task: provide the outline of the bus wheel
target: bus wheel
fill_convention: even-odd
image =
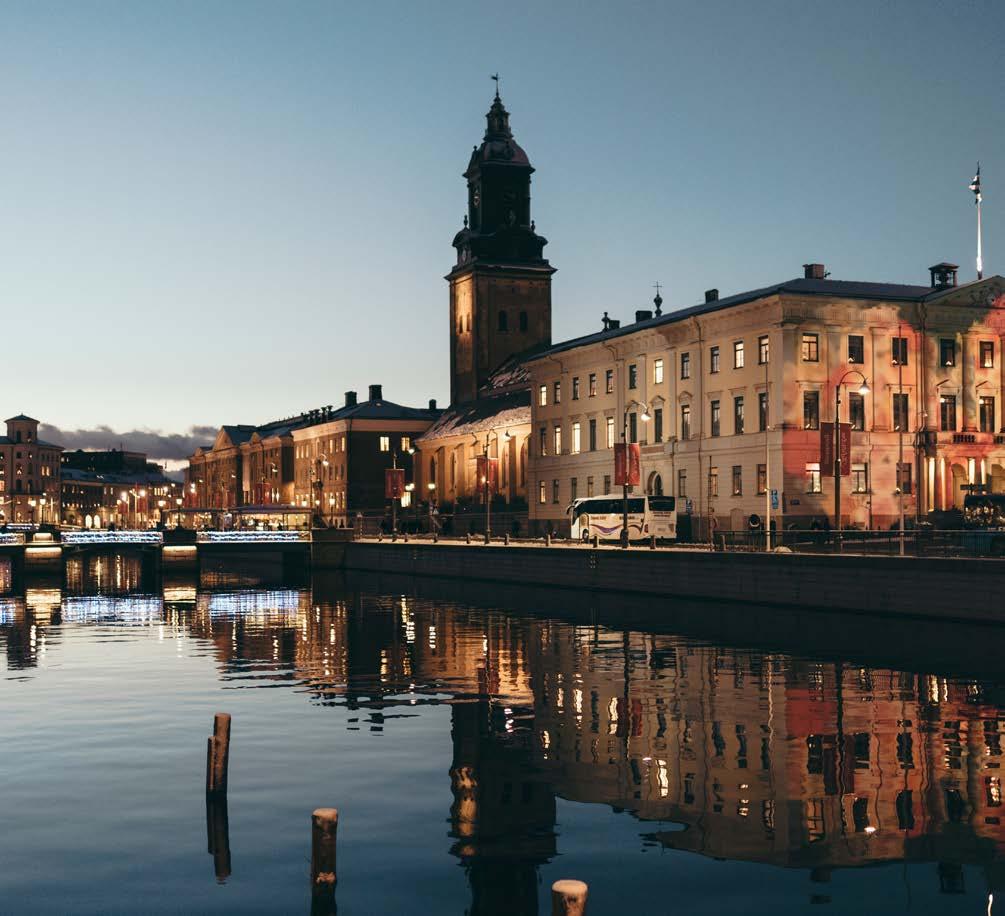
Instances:
[[[581,535],[581,541],[584,543],[589,543],[591,539],[591,536],[588,530],[584,530]]]

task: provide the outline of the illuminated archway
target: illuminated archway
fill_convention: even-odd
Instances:
[[[948,481],[950,484],[946,508],[962,508],[965,497],[969,491],[963,488],[969,483],[968,471],[966,467],[960,464],[954,463],[951,467],[951,473]]]

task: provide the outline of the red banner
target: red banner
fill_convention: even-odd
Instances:
[[[405,494],[405,472],[403,468],[389,468],[385,470],[385,498],[390,499],[399,499]]]
[[[832,422],[821,422],[820,427],[820,468],[822,476],[834,476],[834,427]],[[849,476],[851,472],[851,424],[842,422],[839,426],[839,441],[841,465],[841,477]]]
[[[482,455],[477,457],[476,462],[476,472],[478,489],[481,494],[484,494],[487,482],[490,494],[498,491],[498,459]]]
[[[640,484],[640,447],[638,443],[615,443],[614,447],[615,459],[615,486],[635,486]]]

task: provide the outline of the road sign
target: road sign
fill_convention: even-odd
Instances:
[[[779,495],[777,489],[771,489],[771,507],[773,511],[779,509]]]

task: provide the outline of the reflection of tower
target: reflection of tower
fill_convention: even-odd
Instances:
[[[464,863],[472,891],[471,916],[537,913],[537,867],[555,855],[555,799],[553,791],[533,767],[529,732],[508,731],[507,711],[482,701],[452,706],[453,762],[450,773],[454,800],[451,810],[451,835],[457,840],[451,850]]]

